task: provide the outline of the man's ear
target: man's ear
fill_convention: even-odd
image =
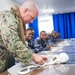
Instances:
[[[28,8],[25,8],[24,13],[28,11]]]

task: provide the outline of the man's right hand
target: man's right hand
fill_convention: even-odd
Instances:
[[[32,58],[35,63],[41,65],[46,64],[44,63],[48,61],[48,58],[45,56],[43,56],[33,53],[33,58]]]

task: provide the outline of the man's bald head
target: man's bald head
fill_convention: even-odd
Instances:
[[[31,10],[32,8],[32,10],[37,9],[38,11],[38,8],[34,1],[30,0],[32,1],[26,1],[26,2],[22,4],[22,8],[24,9],[27,8]]]
[[[25,21],[24,17],[26,18],[29,19],[27,17],[29,12],[30,12],[30,17],[31,15],[32,19],[31,21],[37,17],[38,15],[38,8],[35,2],[31,0],[32,1],[28,1],[24,2],[20,8],[20,10],[21,16],[25,23],[29,23],[29,21]],[[28,13],[25,12],[27,12],[28,10]],[[26,16],[24,16],[24,15],[25,15]]]

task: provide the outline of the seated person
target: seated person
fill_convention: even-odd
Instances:
[[[50,50],[51,47],[48,43],[46,39],[46,35],[47,35],[45,31],[41,31],[40,33],[40,37],[36,38],[34,42],[35,43],[34,46],[35,49],[34,50],[35,53],[39,53],[38,52]]]
[[[56,33],[56,37],[59,42],[60,39],[60,33]]]
[[[50,40],[51,36],[51,34],[49,33],[47,33],[46,38],[48,40]]]
[[[35,30],[31,29],[32,33],[32,37],[34,40],[34,31]]]
[[[47,42],[51,45],[53,45],[53,42],[51,42],[51,34],[49,33],[47,33],[46,38]]]
[[[60,39],[60,33],[58,33],[56,34],[57,40],[58,44],[59,43],[63,41],[63,39]]]
[[[33,31],[35,31],[31,28],[28,28],[26,31],[26,33],[25,38],[27,42],[29,47],[32,49],[34,49],[34,38],[33,40],[34,35]]]
[[[51,33],[51,43],[52,41],[55,45],[57,39],[56,35],[56,31],[53,30]]]
[[[60,33],[57,32],[53,30],[51,34],[51,41],[55,44],[57,44],[61,42],[62,41],[64,40],[60,39]]]

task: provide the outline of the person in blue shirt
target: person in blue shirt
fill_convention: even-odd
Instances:
[[[47,33],[46,39],[48,43],[52,46],[53,46],[53,42],[51,40],[51,34],[49,33]]]
[[[34,49],[34,30],[32,28],[28,28],[27,30],[26,28],[26,33],[25,38],[28,44],[28,46],[32,49]]]
[[[40,33],[40,37],[36,38],[34,42],[35,43],[34,46],[34,52],[37,53],[42,51],[46,51],[50,50],[51,47],[48,43],[46,39],[46,37],[47,33],[45,31],[41,31]]]

